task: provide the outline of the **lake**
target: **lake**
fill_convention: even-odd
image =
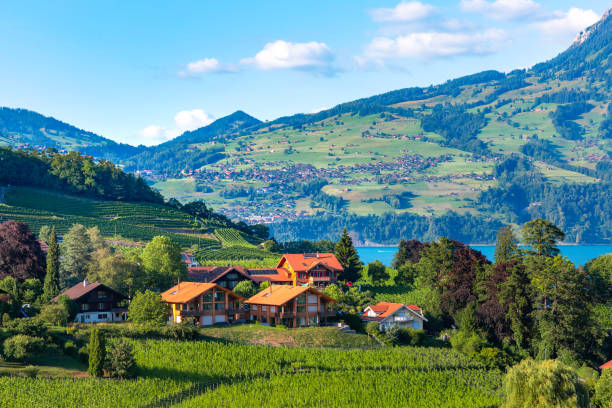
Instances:
[[[562,255],[570,259],[576,266],[583,265],[589,260],[608,253],[612,253],[612,245],[561,245],[559,247]],[[389,247],[356,247],[361,260],[366,264],[379,259],[384,265],[391,265],[394,256],[397,251],[397,246],[391,246]],[[489,260],[493,261],[495,245],[471,245],[471,247],[483,253]]]

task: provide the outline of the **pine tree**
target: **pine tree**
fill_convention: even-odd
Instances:
[[[52,227],[49,237],[48,248],[46,263],[46,273],[43,290],[43,297],[46,302],[50,301],[54,297],[58,295],[60,291],[59,268],[59,246],[57,239],[55,227]]]
[[[518,241],[515,236],[511,228],[507,226],[500,229],[497,234],[497,240],[494,255],[495,260],[496,264],[499,263],[507,263],[519,255],[518,245]]]
[[[353,282],[357,280],[361,277],[361,272],[363,265],[360,260],[352,241],[345,228],[340,239],[335,246],[335,255],[344,269],[344,271],[340,274],[339,279],[346,281]]]
[[[105,355],[106,353],[104,339],[98,328],[94,328],[91,333],[89,346],[88,348],[89,356],[89,360],[88,375],[91,377],[102,377],[105,360]]]

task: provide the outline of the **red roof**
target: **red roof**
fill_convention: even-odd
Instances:
[[[57,301],[58,297],[64,295],[68,296],[72,300],[76,300],[82,297],[97,288],[102,287],[106,290],[114,292],[125,299],[125,296],[111,288],[105,285],[98,282],[88,283],[85,280],[84,282],[80,282],[65,291],[56,297],[52,299],[53,302]]]
[[[612,369],[612,360],[611,360],[598,367],[601,369]]]
[[[406,305],[398,303],[386,302],[380,302],[375,305],[371,305],[368,307],[378,315],[375,317],[369,317],[366,311],[362,316],[362,318],[366,318],[372,320],[376,320],[381,321],[388,317],[394,313],[399,309],[404,306],[413,311],[420,313],[422,309],[415,305]]]
[[[277,268],[282,268],[285,263],[288,263],[295,272],[305,272],[313,268],[318,265],[326,266],[332,269],[342,271],[343,267],[333,253],[314,253],[310,254],[284,254],[277,266]]]

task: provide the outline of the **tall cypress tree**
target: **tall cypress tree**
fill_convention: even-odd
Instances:
[[[102,377],[106,351],[105,348],[104,338],[98,328],[94,328],[91,333],[90,337],[90,341],[88,349],[89,355],[89,360],[88,375],[91,377]]]
[[[341,280],[353,282],[357,280],[361,277],[361,272],[363,265],[359,257],[351,239],[347,232],[346,228],[345,228],[340,239],[335,246],[335,254],[338,260],[345,270],[339,275],[339,279]]]
[[[47,256],[46,261],[46,273],[43,290],[43,299],[48,302],[54,297],[58,295],[60,291],[59,264],[59,245],[57,239],[55,227],[52,227],[49,239]]]

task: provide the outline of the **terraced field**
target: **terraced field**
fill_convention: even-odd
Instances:
[[[221,246],[219,241],[210,239],[203,229],[197,225],[192,217],[185,213],[172,208],[153,204],[100,201],[79,198],[36,189],[24,188],[10,188],[5,191],[5,204],[0,204],[0,223],[12,219],[27,223],[32,231],[37,233],[42,225],[54,225],[59,233],[64,235],[73,224],[79,223],[87,227],[98,227],[103,236],[118,236],[136,241],[150,241],[155,235],[167,235],[184,247],[199,244],[201,248]]]

